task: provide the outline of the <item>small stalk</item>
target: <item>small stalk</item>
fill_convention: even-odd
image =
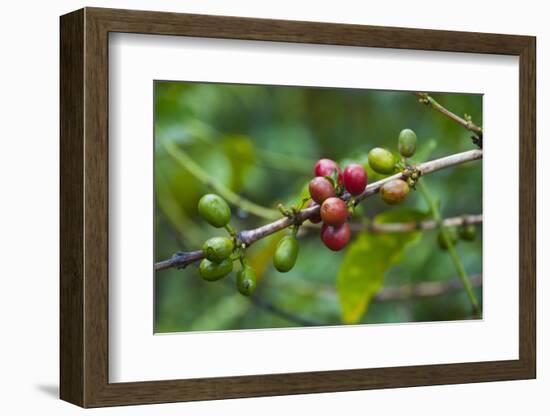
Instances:
[[[442,235],[449,254],[470,301],[472,305],[473,311],[477,317],[479,314],[479,304],[474,292],[469,278],[461,260],[452,242],[447,229],[443,225],[441,214],[428,188],[425,183],[425,179],[418,182],[417,185],[418,189],[428,205],[433,218],[437,222],[437,226]]]

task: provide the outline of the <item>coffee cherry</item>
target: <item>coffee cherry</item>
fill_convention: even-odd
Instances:
[[[344,185],[347,191],[352,195],[357,195],[361,194],[364,190],[367,184],[367,173],[361,164],[352,163],[345,168],[343,176]]]
[[[207,259],[203,259],[200,264],[199,268],[199,272],[201,276],[204,280],[210,281],[214,281],[218,280],[222,278],[231,272],[233,268],[233,261],[228,258],[218,263],[213,262]]]
[[[320,223],[321,221],[320,212],[316,213],[318,214],[312,215],[309,219],[309,221],[314,224]],[[312,201],[310,201],[307,207],[308,208],[310,208],[318,205],[316,202]]]
[[[339,226],[335,227],[325,224],[322,226],[320,235],[321,239],[328,248],[333,251],[338,251],[342,249],[346,246],[349,241],[351,233],[349,225],[347,222],[345,222]]]
[[[336,170],[338,174],[338,184],[342,184],[343,180],[342,173],[340,168],[336,162],[330,159],[323,158],[316,162],[314,170],[315,176],[319,176],[323,177],[325,176],[332,177],[334,170]]]
[[[309,186],[309,191],[311,196],[313,200],[319,204],[321,204],[328,198],[336,196],[335,188],[329,180],[323,177],[315,177],[310,181]]]
[[[249,265],[245,265],[243,269],[238,272],[236,282],[237,288],[240,293],[246,296],[249,296],[255,291],[257,278],[254,271]]]
[[[476,227],[472,224],[461,226],[458,231],[459,236],[462,240],[469,241],[474,241],[476,238]]]
[[[348,210],[346,204],[342,199],[336,197],[332,197],[325,200],[321,206],[320,213],[321,218],[325,224],[333,226],[338,226],[344,223],[348,216]]]
[[[454,246],[458,241],[458,235],[456,227],[450,227],[446,228],[450,241],[451,245]],[[447,245],[442,232],[440,231],[439,231],[437,239],[439,247],[443,250],[448,250],[449,246]]]
[[[297,259],[298,254],[299,250],[299,245],[297,239],[293,236],[287,235],[280,240],[277,245],[275,253],[273,259],[273,263],[276,269],[280,272],[284,273],[290,271],[294,266]]]
[[[398,137],[398,149],[400,154],[405,157],[409,157],[413,156],[416,150],[417,137],[414,131],[410,129],[403,129],[400,133]]]
[[[410,189],[408,183],[401,179],[394,179],[382,185],[380,189],[380,194],[382,198],[387,204],[391,205],[395,205],[400,203],[404,201],[408,195]]]
[[[219,228],[223,227],[229,223],[231,215],[231,212],[229,207],[225,200],[216,194],[206,194],[199,200],[198,207],[198,211],[201,217],[214,227]]]
[[[204,254],[207,259],[215,263],[219,263],[221,262],[231,255],[234,247],[233,241],[226,237],[214,237],[207,240],[203,245],[202,249]]]
[[[383,174],[389,174],[393,173],[395,164],[395,159],[392,153],[386,149],[380,148],[373,148],[368,154],[368,162],[372,169],[378,173]]]

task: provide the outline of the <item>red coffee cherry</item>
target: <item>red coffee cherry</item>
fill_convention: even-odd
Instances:
[[[320,213],[319,211],[317,214],[311,216],[309,219],[311,223],[316,224],[321,222],[321,218]],[[314,207],[319,205],[313,201],[310,201],[307,207],[308,208]]]
[[[341,184],[343,183],[343,178],[341,170],[337,163],[330,159],[324,158],[317,161],[315,165],[315,171],[314,169],[315,176],[327,176],[331,177],[335,169],[337,170],[338,174],[338,183]]]
[[[344,185],[347,191],[352,195],[357,195],[361,194],[364,190],[367,184],[367,173],[362,165],[355,163],[347,165],[344,171],[343,177]]]
[[[309,186],[309,192],[313,200],[319,204],[321,204],[328,198],[336,196],[335,188],[329,180],[323,177],[315,177],[310,181]]]
[[[348,216],[348,210],[346,205],[344,201],[336,197],[332,197],[325,200],[321,206],[320,213],[321,218],[325,224],[333,226],[338,226],[344,223]]]
[[[351,232],[350,231],[349,223],[345,222],[339,226],[335,227],[324,224],[321,230],[321,239],[328,248],[333,251],[338,251],[342,249],[346,246],[349,241]]]

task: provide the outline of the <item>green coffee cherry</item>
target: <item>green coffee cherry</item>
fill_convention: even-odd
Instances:
[[[371,168],[378,173],[383,174],[389,174],[393,173],[395,164],[395,159],[392,153],[386,149],[380,148],[373,148],[368,154],[368,162]]]
[[[293,236],[287,235],[280,240],[277,245],[275,253],[273,259],[273,263],[275,267],[279,272],[284,273],[290,271],[294,266],[296,262],[299,250],[299,245],[297,239]]]
[[[231,212],[229,207],[225,200],[216,194],[206,194],[199,200],[198,207],[198,211],[201,217],[214,227],[219,228],[223,227],[229,223],[231,215]]]
[[[228,258],[219,263],[215,263],[207,259],[203,259],[200,264],[199,268],[199,272],[201,276],[204,280],[210,281],[214,281],[218,280],[222,278],[231,272],[233,268],[233,261]]]
[[[446,229],[452,246],[456,245],[458,241],[458,233],[456,227],[448,227]],[[439,231],[437,240],[439,246],[442,250],[446,250],[450,247],[446,244],[442,231]]]
[[[204,254],[206,258],[212,262],[217,263],[221,262],[230,256],[233,250],[234,246],[233,241],[226,237],[214,237],[207,240],[203,245],[202,249]]]
[[[245,265],[243,269],[238,272],[236,282],[238,291],[242,294],[246,296],[250,296],[255,290],[256,286],[256,276],[254,271],[249,265]]]
[[[409,157],[413,156],[416,150],[417,137],[413,130],[409,129],[405,129],[400,132],[398,139],[398,149],[400,154],[405,157]]]
[[[458,231],[460,239],[467,241],[474,241],[476,238],[476,227],[472,224],[461,226]]]

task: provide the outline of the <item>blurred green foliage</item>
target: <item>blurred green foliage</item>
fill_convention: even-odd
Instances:
[[[294,204],[307,194],[306,183],[312,178],[314,162],[323,156],[333,159],[344,165],[351,161],[366,163],[368,150],[378,146],[397,152],[397,136],[402,128],[412,128],[419,138],[419,149],[413,160],[423,161],[474,148],[468,130],[421,104],[409,92],[174,82],[155,82],[155,177],[156,211],[155,215],[156,261],[167,259],[175,252],[197,250],[206,239],[226,232],[208,225],[197,216],[197,203],[202,195],[220,185],[240,198],[274,211],[279,203]],[[205,282],[199,277],[197,265],[157,272],[155,276],[155,332],[244,329],[301,326],[300,318],[317,324],[370,323],[453,320],[471,317],[471,306],[464,290],[439,297],[382,302],[374,301],[372,297],[382,287],[457,279],[449,254],[438,249],[436,230],[403,234],[354,233],[349,246],[340,252],[330,252],[319,239],[318,231],[310,229],[300,236],[300,253],[295,268],[284,274],[278,273],[272,265],[272,255],[283,231],[257,242],[248,249],[247,258],[258,276],[257,300],[241,296],[235,288],[235,273],[218,282]],[[482,213],[482,162],[474,162],[432,174],[427,178],[431,191],[438,199],[443,217]],[[362,203],[352,219],[359,223],[375,220],[381,222],[409,221],[424,217],[429,209],[419,192],[412,192],[407,201],[397,209],[387,206],[375,195]],[[481,95],[434,93],[433,97],[450,110],[460,115],[468,113],[476,124],[482,125],[482,99]],[[479,236],[474,242],[457,244],[457,250],[469,275],[479,274],[482,270],[481,226],[477,226]],[[237,229],[251,229],[271,221],[233,205],[232,225]],[[166,144],[174,145],[207,174],[199,177],[171,154]],[[369,182],[382,178],[368,168]],[[476,294],[481,301],[481,288],[476,288]]]

